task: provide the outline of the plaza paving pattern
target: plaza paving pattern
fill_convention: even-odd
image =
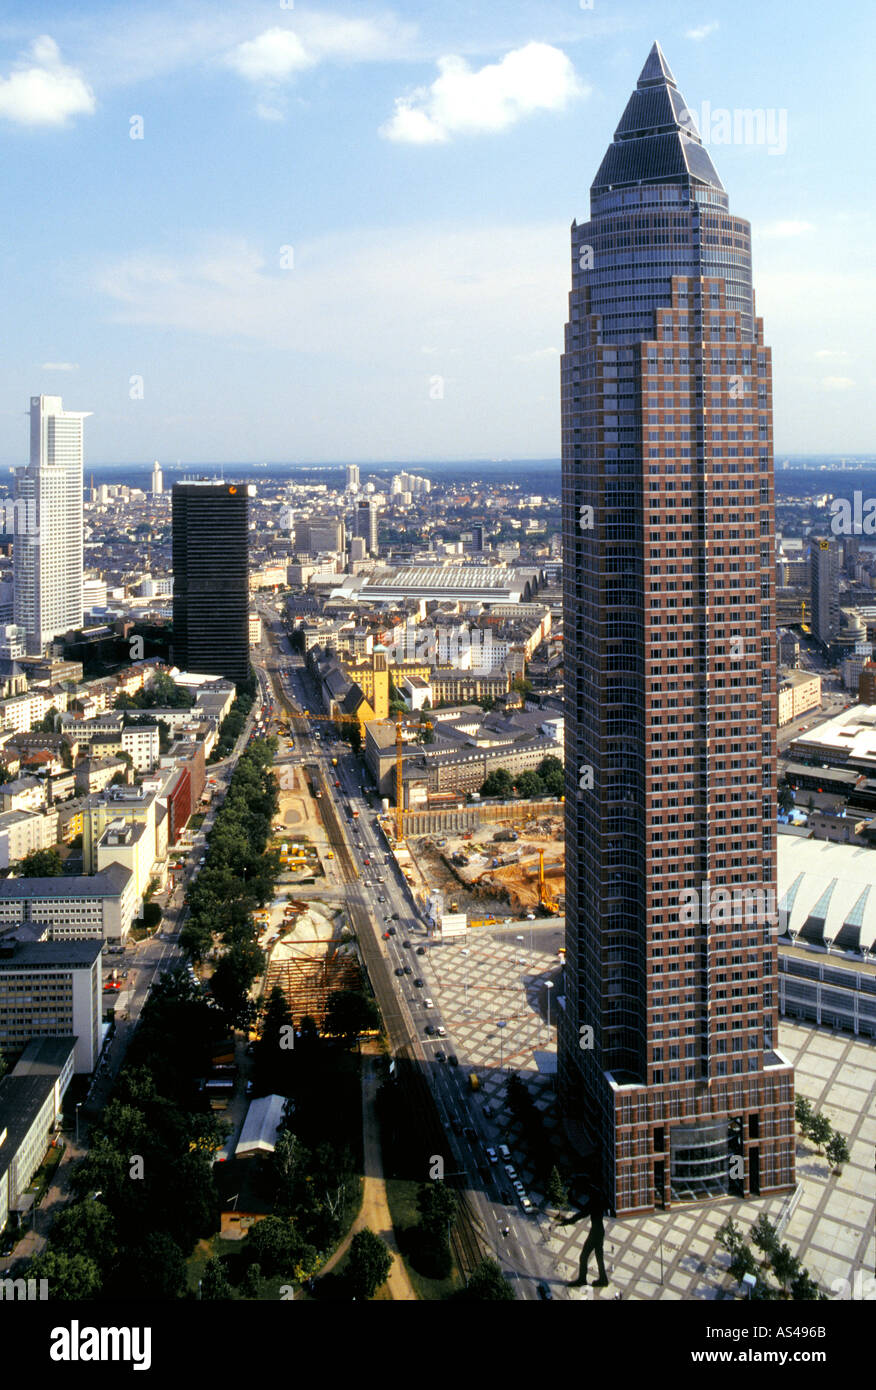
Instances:
[[[762,1211],[783,1224],[782,1238],[830,1297],[876,1299],[874,1216],[874,1156],[876,1152],[876,1046],[846,1034],[780,1020],[779,1046],[796,1068],[796,1091],[824,1111],[849,1145],[851,1157],[840,1173],[831,1175],[826,1160],[797,1132],[797,1193],[749,1202],[730,1198],[678,1208],[648,1217],[606,1221],[605,1253],[610,1285],[569,1290],[571,1299],[726,1299],[740,1296],[727,1270],[728,1258],[716,1241],[717,1230],[731,1216],[746,1234]],[[557,996],[561,994],[562,974],[556,952],[537,930],[534,951],[525,932],[523,943],[499,934],[469,932],[467,939],[432,947],[427,968],[461,1068],[478,1072],[484,1100],[494,1110],[490,1141],[509,1143],[520,1175],[536,1207],[544,1203],[520,1144],[520,1132],[505,1103],[505,1077],[513,1069],[526,1081],[549,1131],[556,1128],[554,1089]],[[572,1227],[557,1228],[543,1212],[536,1217],[543,1242],[552,1252],[556,1277],[572,1280],[577,1276],[579,1253],[589,1228],[587,1219]],[[550,1039],[546,1019],[547,980],[553,980]]]

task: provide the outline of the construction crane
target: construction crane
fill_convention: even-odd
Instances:
[[[557,910],[557,905],[556,900],[549,892],[546,882],[544,870],[544,850],[540,849],[538,852],[539,864],[538,878],[539,888],[539,898],[542,908],[549,913],[554,914]]]

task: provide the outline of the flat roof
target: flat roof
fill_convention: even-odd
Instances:
[[[97,874],[51,877],[13,878],[0,881],[0,899],[27,900],[34,898],[115,897],[123,890],[131,878],[131,871],[120,864],[112,864]]]
[[[101,952],[104,942],[97,937],[71,941],[35,940],[20,940],[12,933],[0,939],[0,970],[38,969],[89,968]]]

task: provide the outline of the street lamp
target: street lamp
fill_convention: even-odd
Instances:
[[[551,1027],[550,1020],[550,1001],[551,997],[550,992],[554,986],[554,981],[545,981],[545,987],[548,992],[547,995],[547,1029],[548,1045],[550,1042],[550,1031]]]
[[[467,996],[468,986],[468,962],[469,950],[466,948],[462,950],[462,954],[465,959],[464,962],[464,1011],[466,1014],[470,1013]]]
[[[79,1143],[79,1113],[82,1102],[77,1102],[75,1108],[75,1123],[76,1127],[75,1132],[75,1136],[77,1147]]]
[[[497,1021],[497,1028],[499,1029],[500,1047],[500,1073],[504,1067],[503,1042],[503,1031],[507,1025],[507,1021]]]

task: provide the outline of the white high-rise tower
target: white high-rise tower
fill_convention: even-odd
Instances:
[[[158,460],[154,460],[151,477],[151,492],[153,496],[160,496],[163,492],[163,474]]]
[[[15,471],[15,498],[24,501],[25,524],[17,524],[14,546],[14,622],[25,631],[28,654],[39,655],[56,635],[81,627],[83,616],[82,582],[83,566],[83,421],[91,412],[64,412],[60,396],[36,396],[30,400],[30,462]]]

